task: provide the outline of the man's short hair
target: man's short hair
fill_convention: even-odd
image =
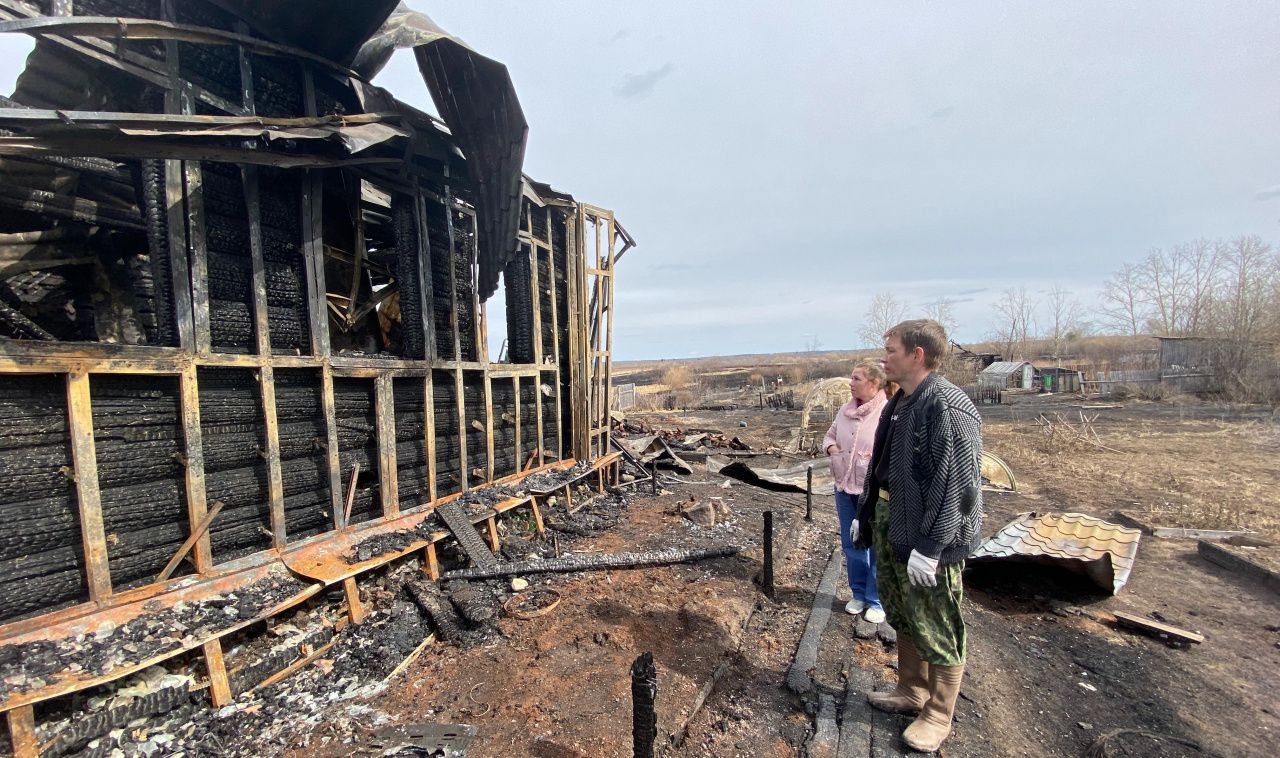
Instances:
[[[948,348],[948,338],[944,327],[937,321],[930,319],[911,319],[899,323],[884,333],[883,338],[897,337],[910,352],[918,347],[923,349],[926,368],[933,371],[940,366]]]

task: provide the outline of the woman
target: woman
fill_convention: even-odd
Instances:
[[[887,400],[885,393],[886,373],[876,361],[864,360],[856,365],[852,372],[849,385],[851,398],[838,412],[824,439],[824,448],[830,460],[831,471],[835,484],[835,495],[842,547],[846,562],[848,581],[853,597],[845,606],[846,612],[855,615],[862,614],[868,622],[879,624],[886,619],[877,593],[875,563],[871,550],[855,548],[848,533],[857,513],[858,502],[872,453],[876,429]]]

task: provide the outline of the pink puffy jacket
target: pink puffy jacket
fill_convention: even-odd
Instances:
[[[861,494],[873,449],[875,434],[881,414],[887,402],[884,392],[877,392],[873,399],[859,405],[852,399],[838,411],[831,426],[825,435],[822,448],[825,453],[833,444],[839,447],[839,452],[829,456],[832,475],[837,487],[843,492],[857,496]]]

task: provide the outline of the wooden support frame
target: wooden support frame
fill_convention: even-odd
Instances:
[[[400,514],[394,408],[393,377],[387,373],[375,378],[375,411],[381,503],[384,518],[394,518]]]
[[[180,392],[179,397],[185,461],[185,491],[188,507],[189,533],[194,534],[207,515],[202,435],[196,367],[193,365],[184,370],[180,376]],[[213,560],[210,535],[206,530],[197,540],[192,552],[197,573],[206,574],[212,569]]]
[[[438,497],[434,399],[434,385],[433,372],[429,369],[424,376],[424,427],[426,464],[428,471],[428,484],[430,501],[435,501]]]
[[[37,735],[33,706],[26,705],[10,710],[6,714],[12,750],[15,758],[38,758],[41,754],[40,745]]]
[[[91,600],[100,604],[112,594],[112,587],[108,554],[101,507],[92,416],[89,375],[85,373],[67,374],[66,382],[69,414],[69,429],[77,495],[80,526],[89,594]]]
[[[203,656],[210,682],[211,699],[215,707],[222,707],[230,704],[234,699],[231,689],[220,638],[214,638],[204,643],[202,647]]]
[[[433,370],[452,371],[459,424],[462,489],[471,490],[469,456],[481,449],[473,438],[468,452],[466,379],[483,378],[488,481],[494,481],[500,449],[495,451],[493,379],[511,380],[514,391],[514,445],[517,464],[534,451],[540,467],[553,454],[566,461],[608,390],[609,362],[605,362],[604,388],[585,386],[602,355],[594,354],[587,325],[587,276],[611,276],[611,264],[587,265],[579,236],[585,232],[585,215],[570,205],[528,210],[530,229],[534,213],[547,213],[546,241],[530,239],[535,341],[532,364],[490,365],[487,308],[470,288],[476,335],[476,353],[463,356],[458,311],[463,255],[474,280],[476,272],[475,246],[461,246],[452,225],[467,223],[475,236],[476,214],[445,187],[444,211],[449,237],[453,356],[438,356],[430,255],[419,256],[426,361],[331,354],[323,230],[324,170],[302,168],[302,245],[310,329],[308,355],[273,355],[266,283],[269,269],[262,241],[261,168],[241,167],[249,231],[254,348],[251,354],[219,353],[214,345],[204,198],[204,166],[199,160],[163,160],[168,244],[172,266],[176,344],[161,346],[61,344],[0,344],[0,374],[65,373],[74,475],[90,600],[111,609],[140,593],[160,593],[160,586],[148,586],[114,595],[100,500],[89,373],[170,376],[178,378],[186,505],[197,573],[221,579],[209,532],[198,527],[217,511],[207,500],[200,406],[200,369],[212,367],[252,370],[259,391],[272,547],[283,554],[289,551],[275,369],[306,369],[319,379],[325,465],[336,524],[340,523],[343,488],[333,390],[335,372],[374,380],[383,519],[399,516],[393,377],[421,376],[426,406],[424,435],[428,483],[432,502],[438,497]],[[145,62],[119,42],[72,37],[50,40],[122,70],[139,69],[166,90],[165,112],[193,115],[198,99],[229,113],[254,113],[252,59],[237,46],[241,89],[239,105],[217,98],[178,78],[178,42],[165,41],[166,60]],[[208,665],[214,702],[231,701],[222,644],[216,639],[199,644]],[[420,250],[430,250],[432,232],[427,222],[427,197],[441,198],[404,180],[396,189],[415,193]],[[553,221],[568,206],[565,286],[557,284],[556,237]],[[354,577],[341,580],[353,622],[359,622],[367,612]],[[316,114],[315,73],[302,66],[306,112]],[[553,410],[561,426],[554,445],[547,444],[545,414]],[[501,550],[496,516],[490,516],[484,526],[492,549]],[[29,706],[11,709],[9,722],[34,726]],[[432,577],[440,575],[433,544],[424,549],[425,571]],[[545,341],[542,307],[550,299],[552,344]],[[522,438],[528,424],[537,424],[536,450]],[[595,312],[612,314],[612,285]],[[531,499],[536,529],[545,532],[540,505]],[[560,324],[560,298],[567,298],[571,323]],[[55,12],[70,13],[73,0],[52,0]],[[570,332],[569,355],[562,355],[560,329]],[[521,395],[534,382],[533,402],[525,407]],[[585,450],[608,441],[590,436],[588,428]],[[599,488],[608,474],[617,477],[617,468],[597,472]],[[161,0],[167,15],[172,18],[176,0]],[[603,352],[611,356],[611,318]],[[554,396],[542,392],[544,377],[554,387]],[[579,388],[587,392],[581,410],[576,405]],[[566,486],[565,505],[571,509],[573,492]],[[3,17],[15,3],[0,0]],[[333,535],[319,535],[307,544],[323,543]],[[548,256],[546,274],[539,266],[540,255]],[[266,550],[246,561],[268,560]],[[382,176],[352,170],[351,176]]]

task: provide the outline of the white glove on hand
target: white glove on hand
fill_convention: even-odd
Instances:
[[[923,586],[934,587],[937,583],[936,574],[939,560],[927,557],[912,549],[907,566],[910,583],[916,586]]]
[[[850,543],[856,543],[859,537],[859,519],[852,519],[848,535]]]

